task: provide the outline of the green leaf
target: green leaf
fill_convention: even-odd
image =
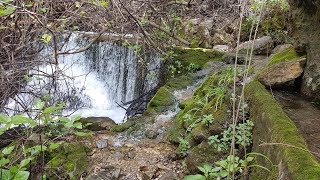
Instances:
[[[56,111],[60,110],[64,107],[58,106],[59,107],[55,106],[51,106],[47,108],[42,112],[45,114],[49,114]]]
[[[78,129],[82,129],[83,128],[82,123],[78,122],[74,124],[73,123],[73,127]]]
[[[11,177],[11,174],[9,170],[4,169],[0,169],[0,179],[7,180],[13,179]]]
[[[15,147],[16,146],[9,146],[11,147],[7,147],[2,150],[2,152],[4,155],[8,155],[11,154]]]
[[[15,125],[19,125],[27,123],[31,125],[32,126],[36,126],[38,125],[37,122],[36,122],[32,119],[23,115],[14,115],[16,116],[12,116],[11,119],[11,123]]]
[[[90,133],[81,132],[75,132],[74,134],[81,137],[90,136],[91,136],[95,133],[89,132]]]
[[[62,122],[67,123],[71,121],[69,118],[65,117],[60,117],[58,120]]]
[[[1,159],[0,160],[0,167],[2,167],[10,162],[10,160],[5,158]]]
[[[6,9],[0,11],[0,17],[3,16],[7,16],[13,14],[15,12],[16,8],[11,6],[7,6]]]
[[[81,119],[81,116],[76,116],[72,117],[73,122],[74,121],[77,121]]]
[[[195,174],[197,175],[192,175],[186,176],[182,179],[184,180],[206,180],[206,177],[200,174]]]
[[[30,158],[25,159],[20,162],[20,169],[26,166],[31,162],[29,161],[31,161],[35,158],[28,157]]]
[[[47,44],[51,41],[52,36],[48,34],[43,34],[45,35],[41,35],[43,36],[39,39],[42,41]],[[42,9],[43,9],[43,8],[42,7]]]
[[[10,121],[10,117],[6,115],[2,114],[0,114],[0,123],[4,123],[5,124]]]
[[[15,175],[14,180],[28,180],[30,173],[31,172],[25,171],[20,171]]]
[[[46,103],[41,100],[42,99],[37,98],[34,103],[36,108],[42,110],[40,109],[44,109],[43,108],[45,104]]]
[[[52,143],[54,142],[50,143],[49,149],[53,150],[58,148],[60,145],[60,143]]]

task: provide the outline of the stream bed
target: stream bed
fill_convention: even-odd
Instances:
[[[295,123],[301,133],[305,139],[307,143],[309,148],[320,162],[320,108],[310,101],[308,101],[303,97],[296,93],[292,93],[281,91],[277,91],[272,93],[283,107],[283,109],[287,114]]]

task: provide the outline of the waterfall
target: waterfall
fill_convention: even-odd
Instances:
[[[156,87],[158,83],[160,65],[160,56],[156,54],[151,54],[144,71],[149,73],[142,75],[137,56],[133,50],[113,42],[97,42],[87,50],[81,53],[64,55],[59,57],[59,63],[57,66],[53,65],[41,65],[29,73],[34,75],[23,91],[31,91],[44,96],[50,93],[52,102],[61,101],[67,104],[65,114],[73,113],[85,117],[109,117],[117,123],[121,123],[125,115],[125,110],[117,105],[130,101],[136,98],[140,95]],[[33,95],[20,93],[10,100],[7,106],[10,109],[22,109],[21,102],[18,104],[18,100],[23,102],[28,108],[32,108],[35,99]],[[64,44],[60,51],[65,51],[77,49],[88,43],[91,40],[80,38],[79,33],[73,33]],[[39,58],[46,59],[52,50],[52,47],[48,46],[41,54]],[[52,75],[53,73],[57,74],[61,74],[54,82],[46,75]],[[143,88],[135,86],[143,84]],[[56,84],[52,89],[52,83]]]

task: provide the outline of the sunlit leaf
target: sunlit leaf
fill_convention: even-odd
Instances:
[[[14,180],[28,180],[30,173],[31,172],[25,171],[20,171],[15,175]]]
[[[25,159],[20,162],[20,168],[27,166],[34,158],[30,158],[32,157]]]
[[[44,103],[41,99],[37,98],[34,103],[35,107],[38,109],[42,109],[44,107],[45,103],[45,101]]]
[[[78,122],[76,123],[74,123],[73,126],[74,128],[81,129],[83,128],[82,123]]]
[[[75,132],[74,134],[81,137],[90,136],[91,136],[95,133],[89,132],[90,133],[81,132]]]
[[[47,44],[51,41],[52,36],[48,34],[43,34],[45,35],[41,35],[43,36],[39,39],[42,41]]]
[[[0,11],[0,16],[7,16],[13,14],[15,12],[16,8],[11,6],[7,6],[6,9]]]
[[[52,143],[54,142],[50,143],[49,149],[53,150],[58,148],[60,145],[59,143]]]
[[[0,159],[0,167],[2,167],[10,162],[10,160],[8,159],[2,158],[4,159]]]
[[[195,174],[197,175],[191,175],[184,177],[184,179],[182,180],[206,180],[206,177],[200,174]]]
[[[14,115],[16,116],[12,116],[11,119],[11,123],[15,125],[28,124],[31,126],[37,126],[38,124],[32,119],[23,115]]]
[[[8,155],[11,154],[15,147],[16,146],[11,146],[9,147],[5,147],[2,151],[2,152],[4,155]]]

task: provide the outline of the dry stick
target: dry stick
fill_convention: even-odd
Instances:
[[[241,27],[243,19],[245,8],[245,6],[247,2],[247,0],[243,0],[242,9],[240,15],[239,30],[237,38],[236,56],[235,60],[234,69],[234,74],[233,81],[234,79],[233,88],[233,93],[232,97],[233,105],[233,125],[232,130],[233,128],[232,135],[232,140],[230,152],[230,155],[235,155],[235,150],[234,152],[235,146],[235,135],[236,115],[235,113],[236,109],[236,79],[237,65],[239,49],[240,40],[241,32]],[[234,180],[234,177],[235,173],[233,169],[232,177]],[[234,158],[231,160],[233,161],[232,163],[234,166]],[[230,165],[228,168],[229,172],[230,170]],[[228,180],[229,178],[229,173],[228,175]]]
[[[249,53],[249,49],[247,49],[246,59],[245,66],[245,73],[243,78],[244,80],[247,79],[252,60],[254,45],[255,47],[255,42],[259,26],[261,17],[262,15],[263,5],[260,10],[260,12],[258,18],[253,39],[251,40],[252,35],[254,26],[254,23],[252,26],[250,31],[249,40],[252,41],[251,47],[250,50],[250,56]],[[241,108],[241,103],[245,102],[244,101],[244,92],[246,84],[247,83],[243,83],[241,94],[237,109],[236,115],[236,119],[240,118],[239,117],[239,113]],[[242,115],[244,120],[244,107],[242,110]]]

